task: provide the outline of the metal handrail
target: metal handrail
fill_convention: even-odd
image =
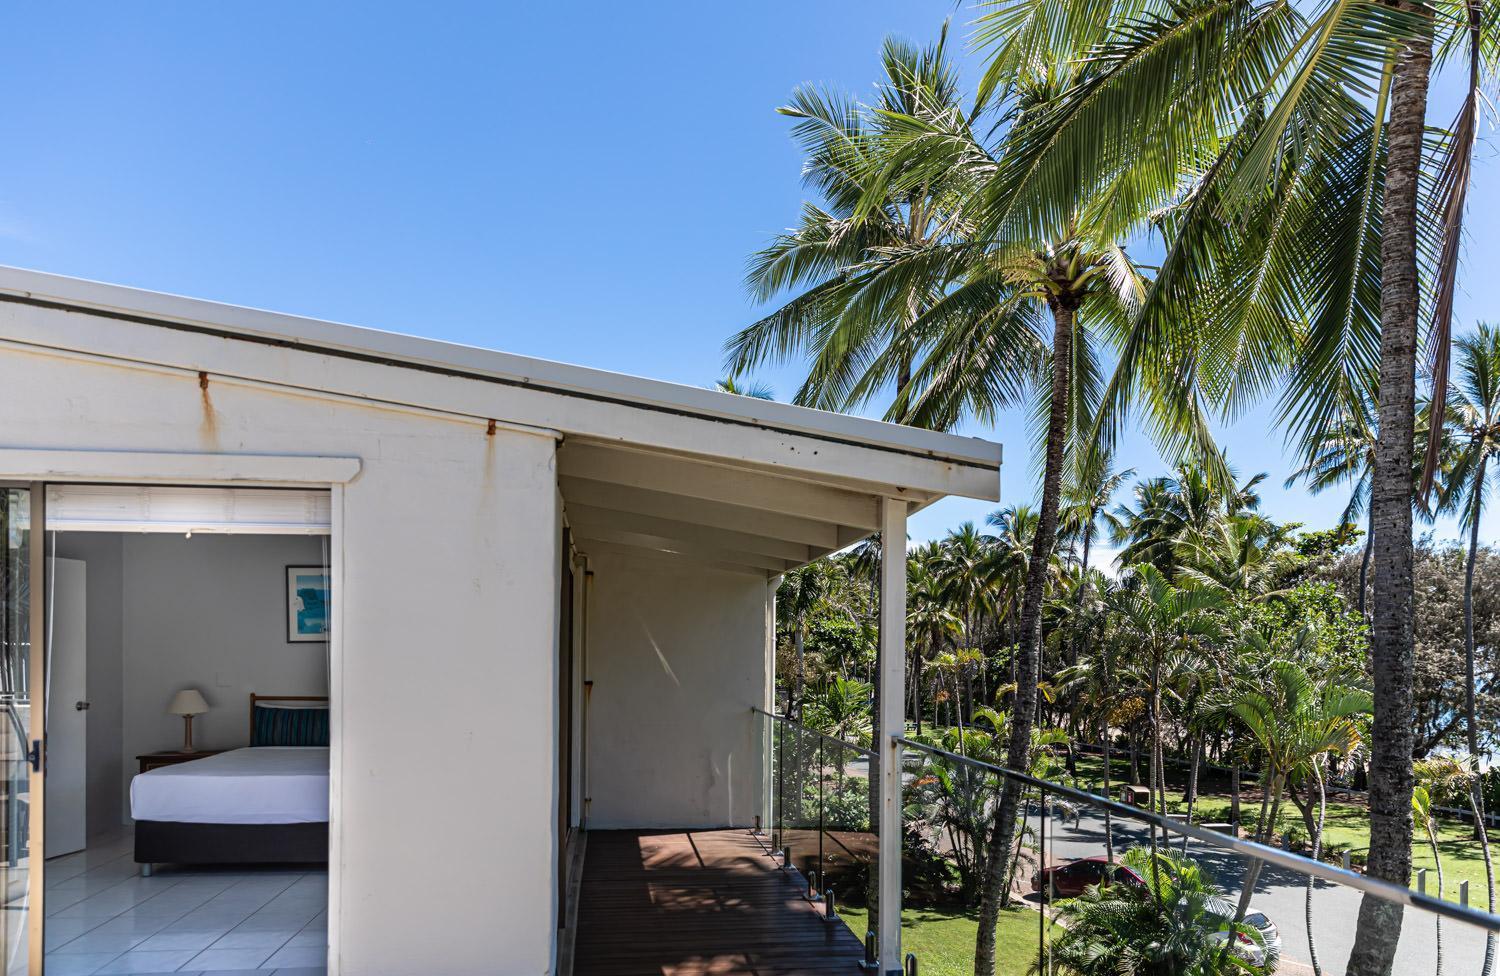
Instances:
[[[1098,807],[1102,807],[1123,818],[1148,823],[1239,855],[1254,858],[1299,873],[1361,891],[1387,901],[1420,909],[1500,934],[1500,917],[1481,910],[1463,906],[1389,882],[1353,872],[1258,843],[1208,830],[1075,788],[1045,780],[1004,767],[984,762],[901,736],[892,736],[894,743],[984,769],[1033,787]]]
[[[798,731],[816,736],[826,741],[847,749],[851,749],[872,760],[878,761],[879,757],[875,751],[810,728],[794,721],[785,716],[766,711],[756,706],[752,706],[751,711],[787,725]]]

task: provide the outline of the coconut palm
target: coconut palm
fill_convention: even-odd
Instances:
[[[1059,533],[1062,538],[1076,540],[1080,548],[1080,566],[1086,573],[1090,566],[1090,551],[1101,527],[1108,531],[1117,524],[1109,511],[1113,498],[1124,484],[1137,474],[1134,468],[1115,471],[1111,452],[1084,451],[1063,489],[1063,505],[1059,522]]]
[[[1118,530],[1109,510],[1113,498],[1123,484],[1135,475],[1135,468],[1114,471],[1112,453],[1091,450],[1079,452],[1079,460],[1064,487],[1064,506],[1060,516],[1059,536],[1078,542],[1080,552],[1079,575],[1075,593],[1075,610],[1082,610],[1093,591],[1094,578],[1090,571],[1090,558],[1092,546],[1102,523],[1106,530]],[[1091,624],[1075,629],[1076,640],[1070,642],[1070,660],[1074,662],[1087,650],[1087,637]]]
[[[943,111],[958,104],[956,73],[946,54],[946,28],[937,43],[922,50],[888,37],[880,55],[884,75],[874,106],[866,106],[841,92],[800,86],[780,112],[797,121],[792,133],[806,155],[803,182],[823,199],[821,204],[805,203],[799,226],[780,235],[751,259],[746,281],[755,299],[766,302],[789,290],[801,289],[788,301],[726,342],[726,365],[732,376],[763,363],[806,357],[812,363],[807,380],[793,397],[796,403],[840,410],[892,383],[899,389],[907,385],[917,351],[910,326],[939,298],[952,275],[929,261],[923,264],[932,274],[911,275],[912,262],[922,263],[936,243],[952,240],[956,233],[952,180],[936,180],[892,194],[873,204],[865,198],[872,176],[888,164],[878,151],[889,116]]]
[[[1342,406],[1323,428],[1311,434],[1305,445],[1302,464],[1285,480],[1284,486],[1290,488],[1301,481],[1314,496],[1337,485],[1349,485],[1350,496],[1341,516],[1342,523],[1353,524],[1364,515],[1366,524],[1357,588],[1357,610],[1364,617],[1373,539],[1373,509],[1368,505],[1374,467],[1374,451],[1376,439],[1374,424],[1375,405],[1371,399],[1359,398]],[[1368,380],[1361,386],[1373,390],[1374,382]]]
[[[1473,582],[1479,539],[1479,524],[1488,498],[1490,463],[1500,452],[1500,328],[1481,322],[1473,334],[1457,339],[1457,374],[1449,393],[1449,425],[1457,453],[1447,474],[1446,494],[1451,497],[1451,505],[1460,512],[1460,523],[1469,533],[1463,603],[1466,676],[1464,709],[1468,753],[1476,757],[1480,755],[1479,736],[1475,714],[1474,690],[1477,683],[1473,618]]]
[[[978,648],[977,629],[981,618],[996,607],[996,581],[1002,566],[993,538],[977,530],[973,523],[965,521],[943,539],[931,568],[943,599],[960,618],[962,645],[975,653],[982,691],[988,689],[987,663]],[[972,672],[965,671],[965,691],[971,711],[975,703]]]
[[[908,631],[912,638],[912,664],[913,706],[917,735],[921,735],[923,709],[921,700],[923,663],[925,659],[935,656],[941,648],[962,634],[962,620],[947,604],[943,587],[932,566],[941,555],[934,544],[926,555],[919,554],[909,561],[909,593],[907,619]]]
[[[1180,564],[1179,577],[1183,585],[1214,590],[1241,601],[1262,601],[1281,594],[1280,587],[1295,559],[1288,545],[1292,530],[1254,514],[1233,516],[1217,520],[1204,529],[1194,529],[1177,543],[1176,558]]]
[[[1438,415],[1442,416],[1454,278],[1478,109],[1482,42],[1491,23],[1476,0],[1461,5],[1211,2],[1163,8],[1134,2],[1113,5],[1120,32],[1100,39],[1096,4],[1014,0],[987,11],[980,29],[996,47],[990,71],[1000,76],[1036,52],[1015,47],[1028,37],[1089,37],[1095,68],[986,194],[990,206],[980,231],[1019,223],[1043,229],[1065,225],[1080,200],[1110,190],[1129,172],[1139,193],[1158,193],[1173,210],[1168,252],[1122,368],[1138,357],[1156,371],[1201,385],[1210,405],[1231,406],[1291,373],[1281,413],[1303,439],[1321,429],[1351,388],[1350,377],[1378,365],[1379,409],[1371,501],[1372,535],[1393,541],[1375,550],[1374,652],[1376,712],[1372,790],[1372,874],[1404,885],[1410,869],[1412,622],[1411,468],[1420,300],[1419,190],[1423,169],[1428,87],[1434,52],[1468,56],[1469,91],[1439,170],[1441,248],[1430,354]],[[1390,971],[1402,909],[1366,897],[1349,971],[1364,976]],[[1159,339],[1207,303],[1217,314],[1193,316],[1201,342],[1184,344]],[[1243,313],[1223,315],[1224,296]]]
[[[803,725],[837,739],[853,742],[861,741],[869,735],[872,719],[870,705],[873,690],[870,684],[853,679],[835,677],[807,696],[804,706]]]
[[[773,390],[769,385],[759,381],[739,379],[731,375],[720,379],[713,384],[713,389],[720,392],[764,400],[774,400]]]
[[[1197,646],[1224,638],[1223,626],[1215,613],[1227,600],[1222,592],[1205,588],[1178,588],[1152,564],[1144,563],[1130,567],[1122,584],[1113,592],[1112,607],[1117,616],[1115,638],[1134,655],[1143,671],[1147,689],[1148,719],[1151,732],[1151,753],[1149,763],[1149,784],[1153,808],[1164,817],[1167,811],[1162,741],[1164,672],[1172,660],[1192,653]],[[1151,833],[1153,849],[1158,840],[1155,827]],[[1168,840],[1162,831],[1162,843]]]
[[[787,572],[782,578],[777,591],[776,608],[779,629],[791,632],[795,658],[793,684],[787,710],[788,717],[794,721],[800,721],[806,680],[805,643],[814,615],[828,606],[834,594],[836,569],[830,563],[819,561]]]
[[[1118,556],[1121,565],[1150,563],[1170,578],[1175,576],[1180,565],[1179,550],[1184,542],[1208,535],[1222,520],[1255,511],[1259,507],[1260,499],[1256,489],[1266,474],[1258,474],[1238,486],[1216,482],[1210,468],[1197,464],[1180,464],[1172,474],[1142,481],[1134,490],[1134,507],[1125,503],[1116,506],[1111,524],[1113,540],[1122,547]],[[1220,455],[1217,464],[1225,470],[1230,470],[1226,456]]]

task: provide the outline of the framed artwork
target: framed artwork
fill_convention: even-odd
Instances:
[[[303,642],[326,642],[328,638],[330,587],[330,577],[328,569],[322,566],[287,566],[286,571],[286,587],[287,641],[292,643]]]

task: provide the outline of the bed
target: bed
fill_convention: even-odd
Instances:
[[[131,812],[135,822],[135,860],[148,876],[156,864],[326,863],[328,856],[329,777],[328,698],[313,696],[250,695],[250,746],[156,769],[133,777],[130,792]]]

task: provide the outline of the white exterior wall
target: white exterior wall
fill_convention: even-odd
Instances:
[[[555,637],[558,561],[555,441],[548,435],[500,430],[486,437],[484,422],[327,399],[215,378],[203,392],[195,375],[0,349],[0,447],[69,450],[260,453],[360,457],[359,477],[334,494],[336,596],[332,686],[334,701],[332,973],[356,976],[549,972],[553,961],[554,807]],[[100,332],[134,327],[100,321]]]
[[[594,577],[588,612],[588,679],[593,681],[588,718],[588,759],[589,825],[590,829],[749,826],[760,809],[762,784],[756,720],[751,707],[765,707],[770,681],[766,658],[769,582],[751,575],[676,565],[655,558],[606,553],[590,559]]]

